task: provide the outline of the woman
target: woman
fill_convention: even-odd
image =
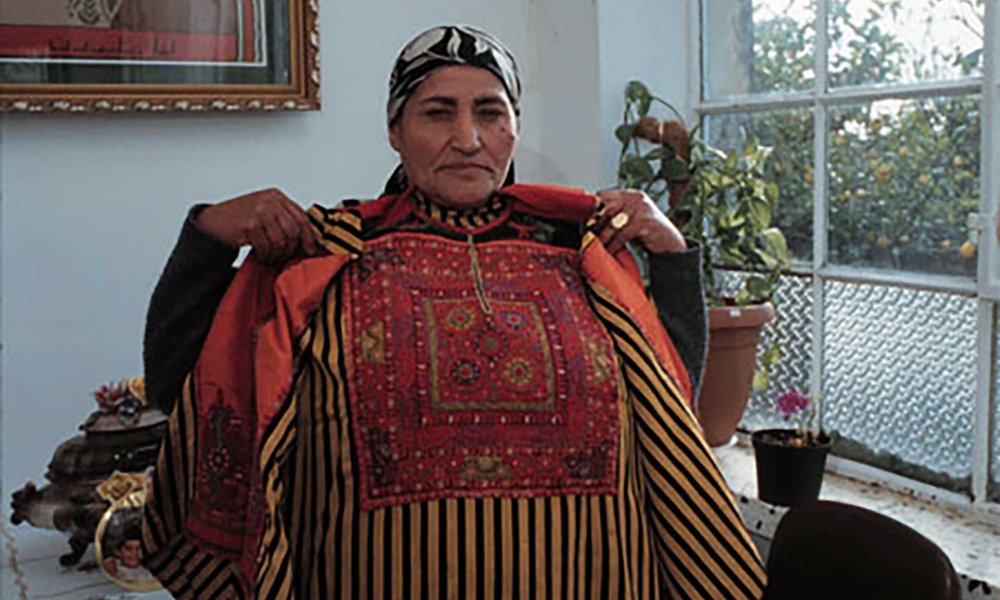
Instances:
[[[641,192],[611,191],[595,195],[551,186],[507,184],[519,132],[520,85],[512,56],[496,38],[470,27],[447,26],[425,31],[404,48],[392,73],[388,111],[390,141],[403,163],[381,199],[334,210],[313,207],[307,214],[274,189],[193,211],[151,302],[146,352],[148,391],[154,403],[179,395],[160,457],[143,533],[147,566],[179,597],[520,597],[760,597],[765,580],[758,558],[689,408],[702,357],[704,327],[697,250],[687,250],[682,236]],[[652,284],[672,341],[644,292],[625,245],[631,241],[650,252]],[[237,246],[250,243],[256,253],[231,281],[226,268]],[[180,381],[198,348],[201,352],[188,379]],[[178,306],[179,289],[198,301]]]

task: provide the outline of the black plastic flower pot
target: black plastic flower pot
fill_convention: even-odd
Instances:
[[[751,436],[755,454],[758,490],[758,498],[771,504],[786,506],[795,506],[817,501],[821,488],[827,455],[832,445],[832,440],[826,436],[806,445],[797,446],[792,443],[795,437],[795,431],[788,429],[767,429],[753,432]]]

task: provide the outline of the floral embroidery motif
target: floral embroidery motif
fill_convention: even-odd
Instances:
[[[200,459],[205,468],[199,469],[200,477],[207,483],[208,495],[199,500],[211,508],[228,509],[234,498],[245,498],[248,487],[247,474],[240,465],[249,464],[246,457],[250,454],[246,446],[244,434],[245,423],[236,417],[232,408],[223,402],[222,392],[218,391],[215,403],[207,408],[209,426],[203,432],[199,445],[201,449]]]
[[[541,314],[537,306],[529,301],[490,300],[507,318],[497,319],[492,315],[482,313],[475,298],[424,299],[424,316],[415,323],[418,333],[426,336],[429,365],[426,382],[418,373],[421,386],[429,386],[431,405],[440,410],[503,409],[539,410],[553,406],[555,389],[550,343]]]
[[[484,312],[476,294],[467,244],[421,234],[398,232],[369,241],[365,256],[345,272],[343,285],[350,309],[346,318],[349,338],[351,426],[357,452],[362,506],[365,510],[419,500],[460,496],[467,497],[614,493],[617,482],[620,389],[616,376],[617,360],[610,337],[591,310],[579,272],[576,251],[522,242],[493,242],[476,245],[491,313]]]

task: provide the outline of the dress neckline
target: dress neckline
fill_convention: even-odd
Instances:
[[[509,197],[499,194],[495,194],[483,205],[469,209],[465,209],[443,206],[434,202],[417,190],[413,190],[412,196],[416,215],[423,220],[452,231],[464,234],[478,234],[489,230],[505,222],[511,213],[511,201]]]

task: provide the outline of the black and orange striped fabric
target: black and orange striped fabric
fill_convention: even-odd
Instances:
[[[352,387],[366,384],[356,380],[349,353],[354,346],[344,273],[331,281],[308,328],[295,340],[295,367],[290,396],[272,417],[259,456],[265,515],[254,583],[246,582],[239,565],[197,547],[184,536],[185,512],[195,488],[198,403],[203,402],[190,378],[175,408],[157,466],[143,534],[147,566],[176,597],[188,598],[760,598],[766,583],[762,566],[712,454],[702,438],[686,395],[634,319],[635,309],[620,304],[620,295],[587,278],[584,291],[591,318],[606,330],[614,351],[618,432],[615,441],[615,487],[611,493],[535,495],[521,493],[457,494],[363,508],[359,457],[366,449],[357,447]],[[365,248],[355,230],[341,236],[335,219],[320,208],[309,212],[328,249],[364,256]],[[584,244],[600,243],[590,234]]]

